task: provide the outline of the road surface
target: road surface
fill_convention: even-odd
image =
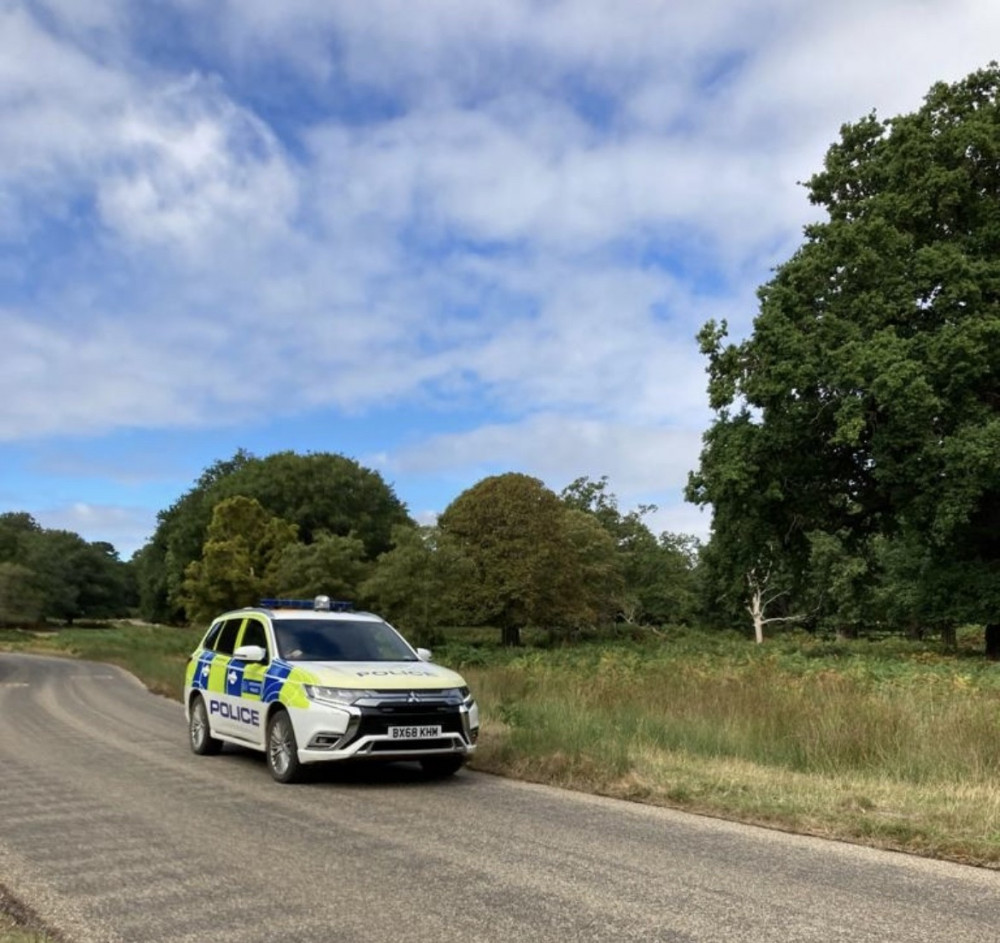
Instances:
[[[148,693],[131,675],[102,664],[0,653],[0,882],[72,942],[319,941],[326,943],[531,943],[749,941],[995,942],[1000,939],[1000,874],[749,827],[462,771],[446,783],[424,782],[415,766],[332,770],[299,787],[274,784],[260,755],[232,750],[213,758],[190,754],[181,705]]]

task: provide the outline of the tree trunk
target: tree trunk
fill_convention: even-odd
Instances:
[[[941,638],[943,647],[950,652],[956,651],[957,646],[957,641],[956,628],[954,624],[946,624],[941,626]]]
[[[748,610],[752,618],[755,636],[755,640],[758,645],[763,643],[764,609],[762,599],[762,591],[751,584],[752,588]]]
[[[995,661],[1000,660],[1000,623],[988,624],[985,628],[985,654],[987,659]]]
[[[521,645],[520,626],[505,624],[502,628],[502,645],[506,647],[518,647]]]

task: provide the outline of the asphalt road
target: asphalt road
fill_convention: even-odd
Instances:
[[[114,668],[83,662],[0,653],[0,882],[72,941],[268,941],[356,941],[360,943],[586,941],[841,941],[991,941],[1000,940],[1000,874],[757,829],[461,771],[452,781],[431,784],[406,765],[357,771],[334,769],[299,787],[274,784],[260,756],[228,750],[220,757],[195,757],[189,750],[181,705],[148,693],[134,678]]]

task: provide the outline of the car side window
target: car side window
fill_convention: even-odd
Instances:
[[[241,646],[256,645],[268,652],[268,645],[265,626],[261,622],[255,619],[249,619],[246,624],[240,644]]]
[[[224,623],[220,620],[214,624],[206,635],[202,645],[203,649],[213,649],[220,633]]]
[[[234,650],[237,637],[243,620],[238,618],[226,620],[223,625],[214,650],[219,654],[232,655]]]

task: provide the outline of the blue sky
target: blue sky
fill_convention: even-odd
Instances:
[[[756,288],[801,242],[802,225],[816,216],[798,183],[816,171],[841,125],[875,109],[882,118],[913,110],[934,80],[955,81],[996,55],[1000,6],[990,0],[849,0],[827,5],[788,0],[703,0],[699,3],[593,0],[283,0],[161,0],[0,0],[0,510],[29,511],[41,524],[112,542],[126,558],[151,535],[157,514],[187,490],[205,467],[243,447],[260,456],[283,450],[340,452],[380,472],[418,520],[426,521],[484,475],[514,470],[536,475],[557,491],[577,477],[607,475],[624,508],[655,502],[652,528],[707,535],[710,516],[682,502],[682,489],[708,422],[704,366],[693,337],[704,320],[726,318],[738,337],[753,324]]]

